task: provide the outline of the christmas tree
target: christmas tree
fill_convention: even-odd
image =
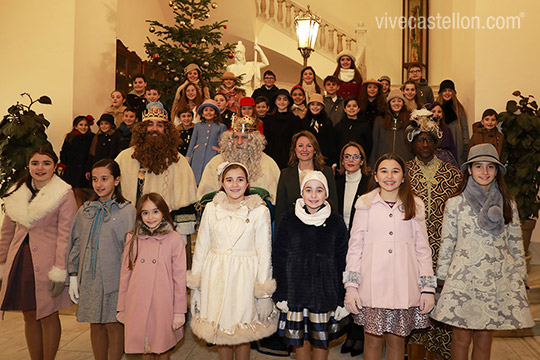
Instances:
[[[0,197],[4,196],[14,183],[22,176],[27,165],[27,158],[31,151],[41,146],[51,146],[47,139],[45,131],[50,124],[42,114],[37,114],[30,108],[34,103],[51,104],[51,99],[47,96],[42,96],[38,99],[32,100],[31,96],[27,93],[23,93],[21,96],[27,95],[30,100],[30,105],[27,106],[18,102],[8,109],[8,113],[0,123]]]
[[[150,25],[149,31],[158,37],[158,43],[149,39],[145,46],[146,52],[151,60],[154,67],[160,70],[165,76],[165,80],[151,80],[162,92],[161,101],[169,108],[171,108],[175,93],[183,77],[183,69],[191,63],[197,64],[202,70],[202,77],[208,85],[211,91],[216,89],[221,83],[220,79],[227,61],[234,56],[232,45],[228,43],[224,45],[221,40],[222,36],[222,30],[227,28],[226,20],[210,23],[206,23],[210,17],[210,10],[218,7],[217,3],[206,0],[173,0],[168,2],[175,16],[175,26],[168,26],[154,20],[148,20]],[[201,25],[196,22],[206,22]]]

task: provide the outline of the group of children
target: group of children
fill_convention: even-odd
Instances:
[[[91,116],[78,116],[62,147],[61,160],[65,167],[63,177],[75,190],[86,187],[90,179],[95,198],[77,207],[68,186],[53,173],[58,159],[50,149],[39,149],[29,156],[29,173],[6,197],[6,214],[0,238],[0,263],[5,267],[0,297],[2,310],[22,310],[27,329],[43,329],[26,339],[32,358],[56,353],[60,336],[58,310],[77,302],[77,321],[90,322],[93,353],[96,358],[121,358],[122,353],[143,353],[145,358],[168,358],[183,334],[187,308],[187,286],[190,290],[191,324],[194,334],[216,345],[221,359],[249,359],[249,342],[278,332],[296,351],[297,359],[327,359],[329,342],[342,334],[353,313],[354,323],[365,326],[365,359],[379,359],[385,342],[388,359],[403,359],[405,336],[429,324],[428,315],[453,327],[456,341],[452,349],[455,359],[465,359],[474,329],[476,352],[483,352],[491,342],[492,330],[526,327],[532,324],[525,288],[527,283],[517,212],[502,178],[505,170],[499,159],[503,138],[497,131],[496,111],[486,110],[470,141],[462,136],[466,124],[452,81],[441,84],[439,104],[420,79],[404,83],[403,91],[390,91],[390,78],[362,81],[351,53],[338,55],[336,72],[324,80],[325,97],[321,93],[313,67],[304,68],[298,85],[289,91],[275,87],[275,74],[268,70],[264,75],[265,84],[250,97],[240,97],[233,85],[234,75],[224,74],[224,85],[212,101],[197,64],[186,67],[186,79],[178,89],[170,115],[183,140],[179,149],[191,165],[198,184],[206,163],[219,152],[219,136],[229,128],[233,115],[254,117],[268,144],[265,150],[282,169],[288,166],[292,136],[302,130],[311,131],[331,164],[337,162],[337,151],[351,141],[359,142],[374,165],[370,192],[357,199],[349,237],[344,221],[330,206],[327,178],[320,171],[301,171],[299,199],[279,220],[272,242],[272,223],[269,210],[259,196],[249,194],[249,170],[241,163],[223,163],[218,169],[221,188],[202,215],[191,271],[186,273],[186,255],[183,241],[174,228],[168,207],[159,193],[144,194],[134,205],[123,197],[120,185],[120,170],[113,158],[130,143],[131,132],[143,109],[156,107],[165,112],[156,89],[147,86],[143,76],[137,76],[127,99],[118,90],[111,93],[111,107],[100,117],[98,134],[90,132]],[[465,175],[459,193],[448,201],[443,224],[443,240],[436,277],[446,282],[434,313],[435,278],[426,231],[423,202],[413,195],[398,142],[405,141],[404,131],[409,110],[429,101],[443,131],[448,123],[447,135],[459,132],[462,146],[468,143],[469,155],[459,162],[459,151],[453,156]],[[489,304],[478,320],[462,300],[466,299],[477,309]],[[390,145],[373,144],[377,127]],[[479,272],[495,263],[501,264],[501,269]],[[418,68],[409,68],[410,78],[418,77]],[[477,255],[473,260],[463,254],[473,251]],[[492,291],[503,283],[504,292]],[[64,289],[64,279],[69,279],[69,289]],[[486,247],[495,246],[498,256]]]
[[[350,239],[343,218],[331,210],[327,178],[319,171],[302,171],[300,178],[301,197],[296,200],[295,207],[283,215],[273,239],[270,212],[259,195],[250,195],[248,170],[242,163],[222,163],[218,169],[221,188],[203,213],[191,270],[187,273],[184,241],[174,229],[168,206],[158,193],[143,194],[134,206],[122,196],[119,165],[112,159],[99,160],[90,170],[95,199],[84,203],[77,212],[70,186],[55,176],[56,156],[49,147],[37,149],[29,157],[29,173],[5,196],[6,212],[0,239],[0,263],[4,264],[0,309],[23,311],[27,329],[43,328],[27,339],[31,357],[56,354],[60,336],[58,310],[77,302],[77,320],[90,323],[94,357],[120,359],[123,353],[143,353],[144,358],[168,358],[184,332],[187,308],[187,285],[191,290],[191,326],[195,335],[217,346],[220,359],[249,359],[249,342],[266,337],[278,329],[288,345],[295,347],[297,359],[327,359],[329,342],[342,334],[352,312],[354,322],[365,327],[364,359],[380,359],[384,342],[388,359],[403,359],[405,338],[412,330],[429,326],[429,316],[453,327],[452,355],[456,359],[466,359],[472,334],[475,338],[473,353],[489,351],[493,330],[528,327],[533,324],[526,293],[527,279],[517,209],[504,184],[504,167],[491,143],[473,146],[462,168],[464,176],[459,192],[447,202],[442,229],[443,235],[436,277],[445,282],[436,310],[432,313],[436,284],[427,237],[423,201],[413,195],[403,159],[393,153],[386,154],[377,160],[371,180],[371,190],[356,201]],[[63,287],[69,276],[69,288]]]

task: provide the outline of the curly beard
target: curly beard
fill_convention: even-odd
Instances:
[[[228,131],[223,133],[220,139],[219,146],[220,144],[221,153],[224,161],[235,162],[241,163],[247,167],[250,177],[250,181],[255,181],[262,175],[261,162],[262,155],[266,144],[266,141],[263,135],[258,132],[249,133],[249,140],[247,144],[235,145],[233,141],[233,135],[232,131]]]
[[[164,172],[172,163],[176,163],[179,158],[178,148],[179,138],[175,131],[173,132],[166,126],[164,134],[157,131],[147,131],[145,126],[137,126],[134,130],[131,145],[135,147],[132,157],[138,161],[142,166],[150,172],[158,175]]]

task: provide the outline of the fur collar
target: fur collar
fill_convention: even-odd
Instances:
[[[151,229],[143,223],[139,232],[140,237],[141,236],[155,236],[166,235],[173,231],[173,226],[172,228],[171,224],[166,221],[162,221],[160,225],[156,228],[155,229]]]
[[[27,228],[31,228],[32,223],[46,216],[51,211],[56,208],[63,197],[72,187],[57,176],[53,175],[51,179],[37,194],[32,200],[32,194],[29,188],[24,184],[13,193],[4,199],[7,215],[14,221],[21,224]]]
[[[356,202],[355,206],[356,210],[369,210],[374,203],[379,202],[386,203],[380,196],[380,188],[376,188],[368,193],[361,196]],[[415,196],[414,197],[416,208],[414,220],[421,220],[425,219],[424,209],[424,205],[422,200],[419,197]],[[398,207],[402,206],[401,200],[398,199],[394,207]]]
[[[213,197],[213,202],[218,205],[225,210],[235,210],[245,205],[248,209],[250,211],[256,208],[261,205],[265,204],[263,200],[261,199],[259,195],[252,195],[246,196],[244,200],[238,204],[233,204],[229,202],[225,192],[220,191]]]

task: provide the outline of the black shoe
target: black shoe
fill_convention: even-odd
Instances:
[[[343,354],[350,353],[352,349],[353,343],[354,345],[354,340],[350,339],[346,339],[346,340],[342,346],[340,352]]]
[[[363,353],[364,341],[362,340],[356,340],[352,346],[350,351],[351,357],[354,357],[362,354]]]

